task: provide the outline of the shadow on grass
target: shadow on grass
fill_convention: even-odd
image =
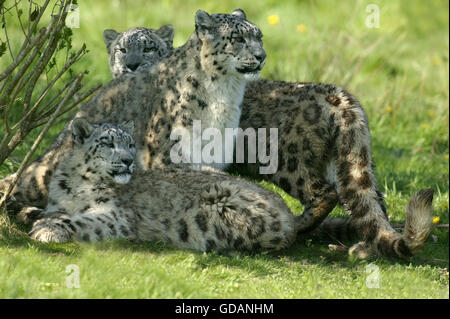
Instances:
[[[143,253],[157,255],[172,255],[182,252],[193,255],[198,267],[202,269],[208,267],[225,266],[236,268],[262,276],[269,275],[274,271],[270,270],[286,266],[286,263],[294,263],[298,265],[319,265],[324,266],[329,265],[338,266],[342,268],[353,268],[373,262],[384,265],[427,266],[448,267],[448,247],[449,239],[448,230],[433,230],[433,234],[437,237],[437,242],[433,242],[430,237],[423,251],[418,255],[408,260],[377,258],[372,258],[361,260],[351,257],[344,251],[333,251],[328,248],[329,241],[304,239],[298,240],[290,248],[276,252],[230,252],[221,253],[215,252],[203,253],[192,250],[181,250],[160,242],[139,242],[128,240],[111,240],[93,243],[82,243],[72,242],[61,244],[52,243],[46,244],[37,242],[29,238],[27,234],[29,227],[14,221],[10,229],[4,226],[0,226],[0,247],[32,249],[38,252],[52,255],[73,256],[80,256],[83,250],[82,246],[87,245],[96,250],[107,251],[107,250]],[[352,243],[345,242],[348,248]]]
[[[20,248],[33,249],[40,252],[55,255],[76,256],[79,252],[79,246],[77,243],[73,242],[62,244],[50,243],[52,244],[46,244],[35,241],[30,238],[27,234],[30,228],[22,224],[13,222],[11,226],[12,227],[0,226],[0,247],[11,248]]]
[[[191,250],[183,250],[175,248],[160,242],[147,243],[119,240],[121,241],[110,241],[95,244],[95,249],[104,250],[124,250],[130,252],[139,252],[160,255],[170,255],[182,252],[189,254],[194,257],[194,261],[200,269],[226,266],[232,268],[237,268],[243,271],[252,273],[257,276],[266,276],[274,273],[288,264],[303,265],[336,266],[341,268],[352,269],[375,262],[379,265],[389,266],[397,264],[407,266],[425,266],[448,267],[448,252],[446,257],[442,256],[445,260],[434,261],[430,256],[445,255],[442,251],[448,250],[448,245],[440,244],[439,247],[428,243],[424,252],[408,260],[389,259],[381,258],[370,258],[362,260],[349,256],[346,252],[329,250],[327,243],[315,241],[313,242],[308,241],[304,242],[300,241],[296,242],[289,248],[278,252],[262,252],[258,253],[246,252],[237,252],[223,253],[215,252],[203,253]]]

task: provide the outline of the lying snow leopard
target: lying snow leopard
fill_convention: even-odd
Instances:
[[[337,219],[333,224],[321,225],[337,239],[352,237],[355,227],[363,241],[350,250],[361,257],[373,253],[386,256],[405,257],[415,254],[426,238],[418,244],[405,241],[401,235],[393,230],[387,219],[387,212],[383,197],[378,189],[373,170],[367,117],[359,102],[345,90],[333,85],[314,83],[294,83],[278,82],[259,79],[247,83],[243,102],[240,123],[241,128],[277,127],[279,131],[279,160],[278,169],[275,174],[263,176],[300,200],[306,207],[303,217],[303,228],[305,232],[316,228],[333,209],[339,201],[349,213],[351,218],[347,223]],[[432,190],[427,190],[420,193],[428,195],[420,197],[423,205],[426,209],[411,213],[419,219],[424,218],[422,224],[424,233],[429,233],[431,225],[431,208]],[[237,168],[243,173],[253,172],[253,177],[262,178],[258,174],[260,162],[255,164],[249,163]],[[123,33],[139,35],[141,31],[132,29]],[[141,61],[145,58],[142,54]]]
[[[105,124],[91,124],[83,118],[74,119],[72,127],[73,148],[62,160],[50,182],[48,204],[39,220],[34,223],[30,236],[40,242],[64,242],[74,239],[85,241],[124,238],[145,241],[161,241],[177,247],[206,251],[218,251],[241,250],[251,251],[284,249],[294,242],[300,226],[300,217],[292,214],[280,196],[246,180],[228,175],[219,171],[201,171],[184,168],[170,167],[152,170],[133,175],[134,168],[135,144],[132,137],[133,123],[127,122],[119,125]],[[429,193],[420,191],[410,203],[406,218],[407,222],[405,236],[410,242],[426,235],[415,222],[412,212],[422,208],[423,200],[430,200]],[[316,231],[334,225],[334,220],[327,219]]]
[[[201,120],[203,127],[215,128],[223,132],[227,128],[238,127],[241,110],[240,105],[243,97],[245,85],[248,79],[258,75],[264,64],[266,55],[262,45],[262,33],[257,27],[246,19],[243,11],[239,9],[230,14],[209,14],[200,10],[195,15],[195,31],[185,45],[175,50],[173,54],[158,64],[150,72],[138,72],[133,75],[118,78],[102,88],[76,113],[75,118],[82,117],[88,118],[94,123],[109,122],[115,124],[134,119],[136,126],[134,137],[136,141],[137,157],[136,163],[137,169],[144,170],[151,168],[164,167],[171,164],[170,151],[178,141],[170,139],[171,131],[177,129],[192,132],[193,120]],[[63,155],[71,149],[70,133],[71,121],[66,126],[48,150],[40,157],[28,166],[12,194],[18,202],[31,206],[44,207],[47,201],[48,183],[56,166]],[[0,191],[7,186],[11,177],[7,177],[0,185]]]
[[[133,174],[136,149],[132,135],[133,125],[129,122],[118,125],[106,124],[90,124],[86,119],[78,118],[72,124],[74,147],[61,162],[50,181],[48,204],[39,220],[35,222],[30,233],[32,238],[42,242],[64,242],[74,239],[82,241],[96,241],[108,238],[125,238],[146,241],[161,241],[177,247],[203,251],[252,250],[278,250],[288,247],[296,239],[295,218],[280,196],[246,180],[215,171],[202,171],[172,167]]]

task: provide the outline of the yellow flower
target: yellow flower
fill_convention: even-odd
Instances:
[[[425,130],[428,130],[430,127],[430,125],[426,124],[421,124],[421,128]]]
[[[445,157],[446,160],[449,161],[449,154],[446,154]]]
[[[435,118],[436,116],[436,112],[432,110],[429,110],[427,113],[430,118]]]
[[[389,106],[385,108],[385,110],[388,114],[389,113],[393,112],[393,108]]]
[[[434,65],[439,65],[441,62],[440,58],[436,56],[435,55],[432,59],[433,66]]]
[[[436,216],[434,217],[432,222],[434,223],[432,224],[438,224],[440,221],[440,217]]]
[[[299,33],[303,33],[306,32],[307,28],[305,25],[301,24],[298,24],[300,25],[297,25],[296,29]]]
[[[274,25],[278,24],[279,22],[279,16],[277,15],[271,15],[269,16],[268,16],[267,20],[269,24]]]

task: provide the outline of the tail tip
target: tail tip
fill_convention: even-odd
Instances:
[[[424,244],[432,229],[433,223],[432,225],[433,216],[432,203],[434,190],[429,188],[427,189],[423,189],[414,194],[409,202],[406,212],[406,222],[403,236],[408,246],[413,254],[417,253],[421,249],[423,248]]]
[[[415,195],[416,198],[425,205],[429,207],[432,203],[433,198],[434,194],[434,190],[430,188],[426,188],[428,189],[422,189],[418,191]]]

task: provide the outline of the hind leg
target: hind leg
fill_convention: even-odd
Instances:
[[[370,166],[362,167],[341,159],[340,169],[338,173],[339,184],[338,189],[339,198],[344,208],[350,214],[350,222],[363,242],[357,244],[350,249],[348,253],[364,258],[371,255],[400,258],[407,258],[420,251],[414,245],[422,246],[429,233],[427,230],[422,237],[418,239],[419,227],[428,230],[431,224],[430,217],[432,213],[431,209],[432,191],[426,190],[420,192],[413,197],[406,212],[406,224],[422,225],[414,228],[410,235],[400,233],[394,230],[388,219],[384,202],[376,186],[376,179]]]
[[[274,182],[281,187],[291,195],[299,199],[305,207],[304,211],[296,221],[297,234],[306,233],[316,228],[325,219],[338,203],[338,195],[333,185],[327,182],[325,178],[319,177],[315,174],[307,174],[307,173],[300,176],[282,177]],[[287,185],[295,185],[295,188]]]

